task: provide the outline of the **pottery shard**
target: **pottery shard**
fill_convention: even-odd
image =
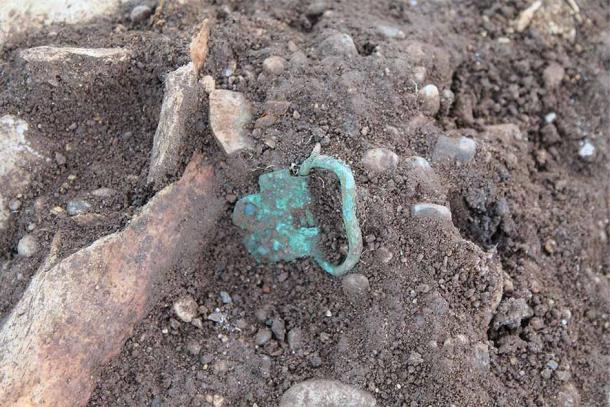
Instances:
[[[32,279],[22,298],[4,322],[0,334],[0,398],[5,406],[86,406],[97,379],[100,367],[118,353],[126,339],[130,336],[136,323],[143,318],[156,299],[163,294],[165,274],[178,258],[199,251],[217,220],[222,206],[216,195],[215,181],[212,167],[203,163],[200,157],[194,157],[180,180],[157,193],[124,230],[99,239],[89,246],[54,264],[45,263]]]
[[[196,116],[199,107],[198,100],[198,90],[197,75],[192,62],[168,74],[165,83],[164,95],[157,129],[155,133],[148,176],[147,181],[158,186],[162,185],[167,176],[176,172],[180,163],[184,140],[189,130],[188,122]]]
[[[249,103],[241,93],[227,90],[218,89],[210,92],[209,103],[209,118],[213,134],[215,138],[225,153],[225,154],[230,155],[241,150],[253,148],[253,142],[247,134],[245,126],[251,121],[252,117],[251,108]]]

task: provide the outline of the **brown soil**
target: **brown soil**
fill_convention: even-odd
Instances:
[[[208,406],[212,395],[222,395],[226,406],[273,406],[292,384],[312,377],[331,378],[371,391],[381,406],[473,405],[527,406],[609,405],[609,355],[610,259],[608,242],[610,207],[609,154],[610,47],[607,3],[599,1],[582,2],[576,37],[573,42],[532,28],[518,35],[505,32],[527,1],[491,2],[316,1],[258,0],[190,3],[167,2],[156,24],[132,24],[126,14],[79,27],[53,26],[8,45],[0,61],[0,115],[12,113],[28,121],[48,151],[65,154],[66,164],[49,163],[33,170],[35,180],[8,232],[0,241],[0,319],[10,311],[43,258],[53,236],[61,231],[64,256],[123,226],[155,192],[145,184],[149,157],[162,99],[164,75],[188,62],[188,44],[200,21],[209,16],[216,18],[204,73],[214,76],[217,87],[242,91],[262,115],[265,101],[288,100],[289,110],[269,128],[253,129],[257,150],[226,160],[209,130],[205,97],[182,159],[199,150],[213,161],[228,202],[211,243],[199,256],[185,258],[171,271],[165,295],[126,343],[121,353],[104,369],[89,406]],[[306,158],[318,141],[324,153],[344,159],[354,171],[359,189],[358,215],[366,241],[364,253],[355,271],[369,277],[371,295],[352,304],[343,293],[340,279],[329,277],[308,259],[273,266],[257,264],[243,248],[241,231],[230,222],[234,198],[256,191],[258,176],[272,168],[285,168]],[[48,44],[90,47],[127,47],[133,51],[131,66],[119,75],[104,76],[84,87],[32,87],[15,56],[19,49]],[[438,134],[469,134],[479,144],[475,159],[468,164],[436,163],[438,181],[433,192],[417,187],[403,161],[412,154],[430,158]],[[339,221],[337,183],[324,173],[312,177],[316,199],[316,216],[325,233],[325,251],[337,254],[344,243]],[[425,65],[429,82],[454,91],[457,102],[431,119],[420,114],[412,69]],[[102,186],[119,191],[111,198],[89,198],[98,217],[78,223],[68,216],[49,215],[49,209]],[[370,175],[360,162],[365,150],[374,147],[389,147],[403,159],[395,173]],[[351,34],[360,54],[353,58],[319,56],[318,45],[333,30]],[[524,300],[534,311],[515,327],[494,327],[493,318],[499,300]],[[422,201],[451,205],[454,224],[410,218],[409,206]],[[183,294],[191,294],[201,306],[203,329],[176,320],[171,305]],[[305,65],[292,64],[278,77],[260,76],[262,61],[271,54],[290,59],[296,46],[309,58]],[[302,333],[302,346],[290,348],[287,339],[276,336],[261,347],[254,345],[256,331],[281,319],[287,331]],[[15,246],[31,222],[43,247],[33,259],[17,258]],[[566,76],[556,89],[545,83],[544,70],[553,61],[564,67]],[[381,24],[398,26],[407,39],[386,39],[374,29]],[[520,126],[522,141],[485,126],[509,123]],[[596,145],[596,155],[586,160],[578,156],[579,143],[586,138]],[[222,324],[204,318],[217,309],[227,316]],[[553,129],[545,128],[549,111],[557,114]],[[223,72],[235,61],[236,71],[230,79]],[[220,290],[231,294],[231,304],[221,302]],[[274,149],[262,141],[274,136]]]

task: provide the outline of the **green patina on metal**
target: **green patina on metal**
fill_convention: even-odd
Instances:
[[[288,168],[261,175],[259,179],[260,193],[246,196],[237,202],[233,214],[233,223],[248,232],[243,241],[248,251],[260,262],[292,261],[298,258],[311,256],[327,272],[336,276],[342,275],[354,267],[360,257],[362,250],[362,238],[356,215],[356,185],[350,168],[342,162],[332,157],[321,155],[315,151],[302,165],[298,176],[291,176]],[[316,225],[311,208],[311,197],[308,186],[308,175],[313,168],[326,169],[336,174],[341,183],[343,221],[349,244],[348,254],[340,265],[334,265],[325,259],[318,245],[320,230]]]

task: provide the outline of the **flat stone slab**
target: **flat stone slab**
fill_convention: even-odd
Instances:
[[[212,130],[214,136],[226,155],[230,155],[242,150],[253,148],[254,143],[247,134],[245,126],[252,120],[252,109],[249,103],[241,93],[222,89],[216,89],[209,94],[209,118]]]
[[[19,51],[18,58],[24,66],[24,72],[28,75],[31,82],[36,83],[44,82],[58,87],[60,78],[63,85],[79,84],[89,81],[99,75],[110,77],[121,75],[123,70],[129,67],[131,56],[131,51],[124,48],[88,48],[66,47],[40,46]]]
[[[149,171],[147,179],[149,183],[161,185],[166,177],[176,171],[180,162],[184,139],[188,133],[188,121],[194,117],[199,109],[197,73],[192,63],[190,63],[168,74],[165,83],[165,91],[157,128],[154,138]]]
[[[127,3],[127,0],[99,0],[93,1],[71,0],[2,0],[0,4],[0,47],[14,35],[27,32],[49,24],[60,23],[73,24],[85,22],[99,16],[112,14],[119,11],[121,4]]]

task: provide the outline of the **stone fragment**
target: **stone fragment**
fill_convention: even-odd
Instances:
[[[411,206],[411,216],[418,218],[438,218],[442,219],[451,220],[452,216],[450,209],[448,207],[441,205],[429,203],[419,203]]]
[[[342,383],[338,381],[322,379],[313,379],[295,384],[284,393],[280,401],[279,407],[366,407],[373,407],[377,406],[375,398],[369,393],[353,386]]]
[[[75,199],[77,200],[72,200],[67,203],[66,212],[71,216],[79,215],[87,212],[91,209],[91,205],[88,202],[81,199]]]
[[[198,316],[198,305],[192,296],[188,295],[178,299],[173,305],[173,309],[178,318],[184,322],[190,323],[194,318]]]
[[[475,155],[477,146],[475,141],[466,137],[452,138],[445,136],[440,136],[438,139],[433,152],[433,160],[439,162],[437,161],[449,160],[461,162],[469,162]]]
[[[164,96],[159,117],[159,122],[154,137],[149,170],[147,178],[148,183],[158,186],[162,186],[167,176],[174,174],[178,169],[181,159],[183,144],[189,129],[188,123],[196,116],[199,110],[198,97],[197,74],[192,64],[188,64],[168,74],[165,83]]]
[[[320,53],[323,57],[335,56],[352,57],[357,56],[358,52],[351,36],[344,33],[336,33],[328,36],[321,42],[319,47]]]
[[[406,34],[403,31],[396,27],[388,25],[382,24],[376,27],[377,32],[381,35],[389,39],[402,39],[406,38]]]
[[[251,108],[249,103],[241,93],[227,90],[217,89],[210,94],[209,101],[209,113],[211,126],[214,136],[226,155],[231,155],[241,150],[253,148],[253,142],[246,133],[245,126],[251,121],[252,117]]]
[[[366,152],[362,160],[363,165],[369,172],[376,173],[396,170],[399,159],[396,153],[386,148],[373,148]]]
[[[210,34],[210,21],[207,17],[201,24],[197,33],[193,38],[190,45],[190,53],[192,62],[194,66],[195,72],[198,73],[203,69],[205,62],[207,58],[209,45],[208,43]]]

